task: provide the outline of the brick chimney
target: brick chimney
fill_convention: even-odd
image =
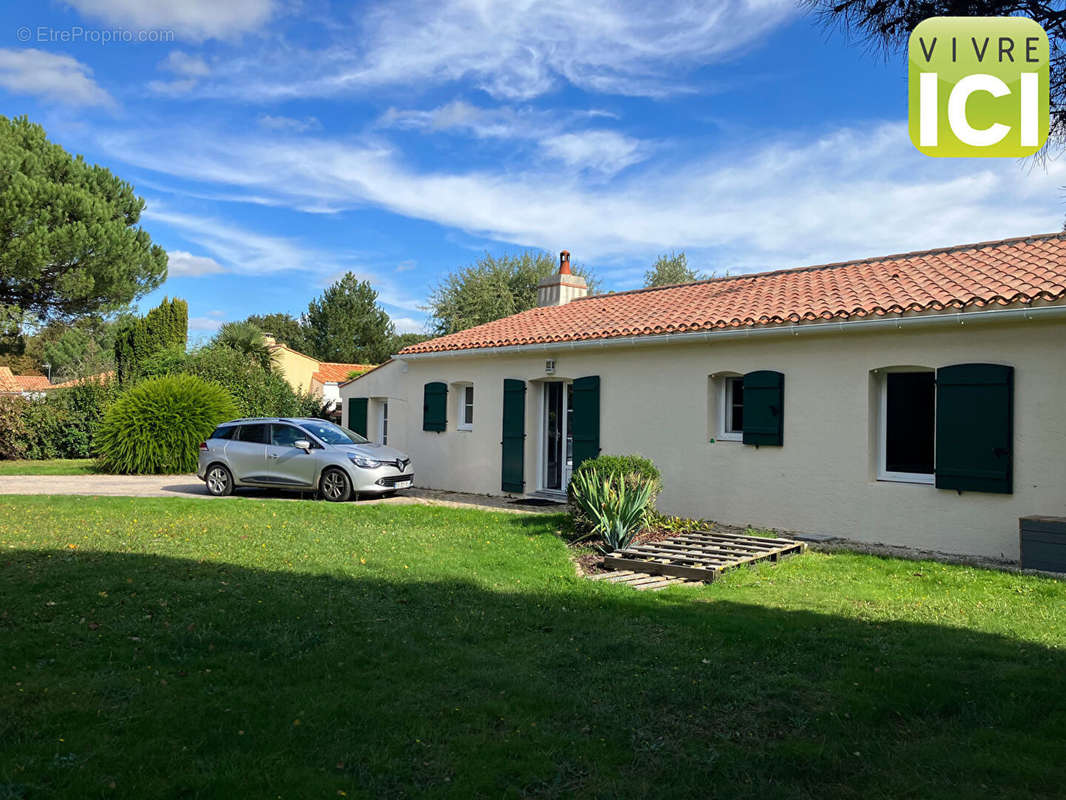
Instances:
[[[587,284],[584,278],[571,272],[569,251],[563,250],[560,254],[560,268],[558,273],[543,279],[539,282],[537,290],[537,307],[561,306],[575,299],[586,296],[588,292]]]

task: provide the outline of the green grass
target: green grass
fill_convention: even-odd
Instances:
[[[0,460],[0,476],[7,475],[71,475],[92,474],[96,473],[93,459],[52,459],[48,460]]]
[[[342,505],[297,501],[5,497],[0,506],[0,797],[645,797],[650,796],[923,798],[1060,796],[1066,780],[1066,651],[1066,585],[1057,581],[934,563],[815,553],[733,573],[712,586],[647,593],[578,578],[555,531],[563,519],[442,508]]]

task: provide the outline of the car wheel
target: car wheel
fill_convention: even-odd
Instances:
[[[352,496],[352,484],[346,473],[336,468],[324,471],[320,480],[320,494],[329,502],[345,502]]]
[[[233,491],[233,479],[231,473],[226,467],[219,464],[214,464],[207,470],[205,481],[208,492],[213,496],[220,497],[231,495]]]

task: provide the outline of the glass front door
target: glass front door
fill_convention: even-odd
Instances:
[[[570,434],[572,419],[572,383],[550,382],[544,385],[544,459],[544,472],[543,489],[562,491],[568,486],[572,470],[572,438]]]

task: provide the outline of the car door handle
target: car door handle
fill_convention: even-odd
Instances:
[[[280,454],[267,453],[267,457],[271,459],[275,459],[275,460],[280,458]]]

